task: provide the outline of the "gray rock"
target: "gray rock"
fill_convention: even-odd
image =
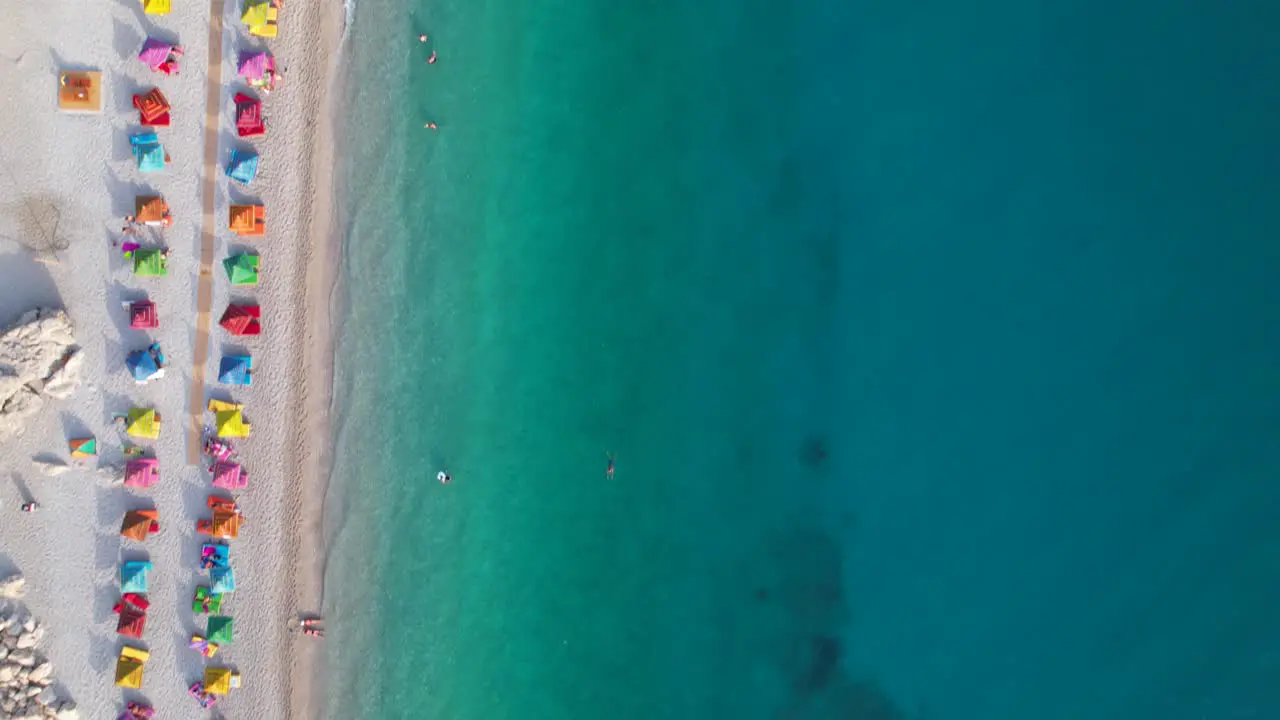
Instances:
[[[0,441],[20,434],[25,430],[25,420],[42,406],[46,398],[57,399],[69,397],[78,385],[83,353],[77,352],[71,320],[63,311],[40,309],[25,314],[17,325],[0,334],[0,366],[7,370],[0,377]]]
[[[57,701],[56,691],[49,687],[45,687],[43,688],[34,688],[39,691],[36,696],[36,703],[47,706]]]
[[[36,683],[49,678],[52,674],[53,668],[51,663],[47,661],[34,667],[31,671],[28,678],[28,682]]]
[[[8,576],[0,580],[0,598],[17,599],[23,597],[25,590],[25,579],[22,574],[19,573]],[[0,626],[6,627],[14,621],[11,615],[0,622]]]
[[[34,698],[39,695],[45,689],[38,687],[26,687],[25,692],[26,696]]]
[[[35,639],[36,644],[39,645],[43,640],[47,629],[42,625],[37,624],[35,628],[31,632],[31,633]]]
[[[0,666],[0,684],[6,684],[10,682],[16,677],[20,667],[19,665],[12,663],[7,663]]]
[[[16,648],[21,649],[26,649],[35,647],[37,644],[37,638],[33,632],[23,632],[17,639]]]
[[[32,617],[27,617],[23,624],[23,629],[27,632],[34,632],[38,626],[37,621]]]
[[[4,660],[8,656],[10,649],[5,644],[0,644],[0,661]]]
[[[23,649],[13,651],[7,659],[10,663],[25,667],[31,667],[35,665],[35,658],[34,654],[31,650]]]

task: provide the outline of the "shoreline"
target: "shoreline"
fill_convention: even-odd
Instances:
[[[307,59],[320,68],[317,122],[309,141],[312,150],[310,216],[305,233],[309,249],[305,264],[305,282],[295,286],[292,301],[302,311],[303,319],[294,329],[293,346],[303,348],[302,363],[297,371],[301,378],[301,392],[293,400],[305,422],[297,425],[290,442],[304,460],[294,466],[290,479],[296,491],[291,504],[296,505],[285,566],[295,568],[287,591],[295,611],[322,615],[325,597],[325,572],[329,552],[324,513],[332,478],[333,444],[332,412],[337,310],[335,306],[342,241],[340,224],[336,223],[337,159],[333,149],[341,89],[339,84],[346,24],[345,6],[323,3],[304,34],[318,39]],[[292,632],[285,635],[282,655],[291,659],[285,679],[286,718],[306,719],[323,717],[325,708],[322,679],[326,672],[323,645]],[[324,62],[326,52],[332,52],[332,60]]]

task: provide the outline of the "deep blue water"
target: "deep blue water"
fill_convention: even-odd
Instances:
[[[1280,716],[1277,572],[1280,568],[1277,341],[1277,126],[1280,6],[1071,2],[889,3],[445,3],[359,4],[351,37],[345,320],[340,352],[338,476],[345,489],[329,585],[334,709],[359,702],[372,718],[638,718],[1231,720]],[[616,478],[604,478],[607,453],[617,456]],[[433,478],[445,466],[456,480],[445,488]]]

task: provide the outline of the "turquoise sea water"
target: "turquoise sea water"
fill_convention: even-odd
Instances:
[[[1271,40],[1280,6],[1071,2],[944,4],[843,2],[512,3],[405,0],[357,5],[348,45],[345,289],[337,391],[341,411],[328,590],[331,715],[385,718],[899,720],[1228,720],[1280,717],[1280,523],[1278,284],[1280,47]],[[606,454],[617,453],[617,478],[605,479]],[[428,67],[424,31],[441,60]]]

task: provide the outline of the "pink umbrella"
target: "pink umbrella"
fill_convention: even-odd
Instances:
[[[158,461],[154,458],[138,458],[128,462],[126,466],[124,485],[130,487],[148,488],[156,483],[159,478]]]
[[[274,69],[274,62],[272,57],[263,51],[255,53],[241,53],[239,59],[238,74],[250,80],[261,80],[268,70]]]
[[[152,70],[155,71],[167,60],[173,48],[173,46],[165,42],[148,37],[139,53],[138,58]]]
[[[247,486],[248,475],[238,463],[220,462],[214,463],[212,486],[232,490],[242,489]]]

